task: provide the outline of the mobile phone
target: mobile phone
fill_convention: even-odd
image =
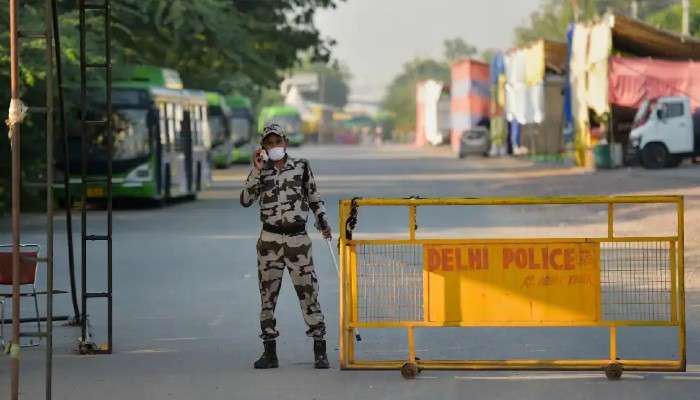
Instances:
[[[269,158],[269,157],[265,149],[261,149],[261,150],[258,157],[259,161],[263,162],[267,162]]]

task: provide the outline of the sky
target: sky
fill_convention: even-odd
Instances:
[[[528,22],[530,14],[538,8],[541,0],[345,0],[334,10],[325,10],[318,13],[316,21],[322,35],[336,39],[338,43],[334,50],[334,57],[348,66],[353,76],[351,83],[351,98],[369,101],[379,101],[387,85],[401,70],[404,63],[416,57],[442,58],[444,39],[459,37],[481,49],[488,48],[508,49],[514,41],[514,27]]]

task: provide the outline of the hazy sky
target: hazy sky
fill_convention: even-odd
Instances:
[[[353,75],[351,97],[377,101],[382,95],[385,87],[401,69],[404,63],[418,56],[441,58],[443,50],[442,41],[447,38],[459,37],[480,48],[508,48],[513,42],[513,31],[515,27],[527,21],[531,12],[536,10],[542,0],[349,0],[341,3],[337,9],[319,13],[316,21],[323,35],[335,38],[338,42],[333,55],[349,66]]]

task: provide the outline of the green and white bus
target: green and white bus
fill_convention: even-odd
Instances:
[[[250,163],[257,144],[254,140],[254,119],[253,110],[250,99],[244,96],[238,95],[226,96],[226,102],[230,110],[229,121],[229,125],[231,129],[232,146],[231,155],[231,163]]]
[[[301,146],[304,142],[304,135],[302,131],[302,120],[299,112],[294,106],[288,106],[282,105],[280,106],[271,106],[263,108],[260,113],[258,120],[258,132],[262,132],[265,125],[271,122],[275,122],[282,126],[285,130],[290,146]]]
[[[208,113],[212,136],[212,162],[216,168],[225,168],[234,163],[247,163],[251,161],[254,148],[252,141],[253,117],[251,104],[248,98],[236,95],[225,97],[217,93],[210,92],[206,95],[208,99]]]
[[[211,177],[209,150],[211,146],[211,136],[207,114],[207,100],[205,92],[194,90],[185,90],[176,71],[147,66],[130,66],[115,69],[113,76],[112,98],[113,160],[113,177],[112,182],[114,198],[135,198],[161,201],[184,196],[192,197],[209,184]],[[106,197],[107,140],[104,126],[90,123],[87,131],[88,149],[88,162],[87,169],[89,180],[87,196],[90,200]],[[81,129],[79,104],[76,92],[69,95],[68,111],[70,170],[71,175],[70,189],[74,200],[81,197]],[[89,90],[87,119],[93,121],[105,118],[104,92]],[[66,163],[59,158],[57,183],[64,181],[60,174],[65,171]],[[59,199],[66,197],[60,186],[57,192]]]

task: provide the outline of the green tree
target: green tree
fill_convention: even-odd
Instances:
[[[485,49],[480,52],[480,59],[484,61],[485,62],[490,64],[495,56],[499,53],[499,49],[487,48],[489,49]]]
[[[474,56],[478,53],[478,49],[474,46],[469,44],[461,38],[455,38],[451,39],[447,39],[443,42],[444,46],[444,56],[446,60],[450,63],[457,60],[461,58],[470,58]]]
[[[573,4],[577,2],[580,20],[588,20],[609,11],[624,15],[631,16],[632,9],[630,0],[579,0],[575,2],[570,0],[542,0],[539,10],[532,13],[527,24],[516,28],[516,45],[522,45],[542,38],[557,41],[564,41],[568,25],[575,19]],[[677,2],[676,0],[639,0],[639,17],[645,19]]]
[[[682,30],[682,5],[679,3],[667,7],[652,14],[647,19],[650,23],[654,25],[670,31],[681,32]],[[691,0],[690,17],[690,34],[694,36],[700,36],[700,0]]]
[[[322,38],[313,21],[317,9],[335,7],[337,0],[288,0],[266,1],[244,0],[200,0],[195,2],[188,0],[156,1],[124,0],[114,5],[114,19],[121,28],[115,36],[115,40],[123,51],[121,59],[130,63],[145,63],[169,67],[179,71],[186,86],[229,91],[239,86],[259,85],[268,87],[275,86],[281,79],[279,72],[291,68],[299,62],[299,55],[303,52],[309,53],[315,61],[328,61],[333,41]]]
[[[143,63],[172,68],[179,71],[187,87],[228,92],[236,91],[258,98],[263,98],[264,88],[276,87],[285,71],[298,65],[302,54],[310,54],[313,61],[328,62],[334,41],[321,35],[314,23],[315,12],[320,9],[333,8],[342,0],[277,0],[271,1],[249,0],[122,0],[112,3],[112,54],[115,63]],[[21,64],[22,97],[27,104],[43,105],[44,53],[42,40],[23,41]],[[78,81],[78,17],[75,1],[58,1],[63,57],[64,81]],[[26,181],[36,180],[43,169],[43,123],[39,116],[33,116],[22,126],[23,175]],[[7,110],[9,101],[9,48],[8,3],[0,1],[0,109]],[[7,135],[0,133],[0,196],[9,196],[10,156]],[[43,7],[23,2],[20,11],[21,28],[33,30],[43,25]],[[88,14],[87,23],[92,32],[87,43],[93,61],[98,61],[101,47],[101,18]]]
[[[382,101],[382,109],[389,112],[396,117],[396,129],[401,132],[408,132],[415,129],[416,117],[415,113],[416,107],[416,85],[420,80],[433,79],[448,83],[450,80],[450,69],[448,63],[427,59],[416,59],[405,64],[401,73],[392,80]]]

